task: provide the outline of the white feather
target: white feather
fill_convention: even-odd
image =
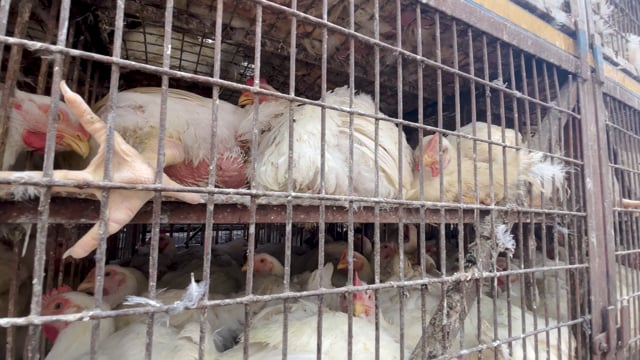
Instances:
[[[548,195],[553,193],[554,189],[558,190],[561,200],[564,187],[564,178],[568,168],[557,159],[551,158],[534,162],[529,171],[530,176],[534,179],[538,181],[542,192]],[[542,157],[542,153],[531,153],[535,156]]]
[[[516,243],[513,236],[510,232],[510,228],[505,224],[501,224],[496,226],[495,230],[496,238],[498,244],[500,248],[513,253],[516,247]]]

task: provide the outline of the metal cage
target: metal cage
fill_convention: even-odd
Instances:
[[[0,338],[5,340],[0,359],[97,358],[102,354],[128,358],[276,358],[423,359],[430,358],[561,359],[633,358],[637,353],[636,198],[639,76],[630,34],[638,35],[638,5],[633,1],[515,1],[365,0],[335,1],[225,0],[161,1],[29,0],[0,2],[0,70],[4,80],[0,101]],[[131,275],[119,283],[116,302],[111,281],[123,267]],[[73,346],[58,345],[71,337]]]

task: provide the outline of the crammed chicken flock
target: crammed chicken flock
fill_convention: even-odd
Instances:
[[[167,108],[167,131],[165,140],[163,185],[173,186],[184,185],[207,185],[209,172],[209,155],[211,139],[211,101],[193,94],[178,90],[170,90]],[[116,102],[115,127],[118,132],[114,138],[113,170],[112,181],[130,184],[154,183],[158,141],[158,129],[160,117],[160,91],[156,88],[139,88],[120,93]],[[231,187],[243,187],[246,182],[246,168],[244,151],[237,139],[246,118],[244,110],[220,100],[218,112],[220,120],[217,129],[218,140],[217,151],[217,185]],[[61,88],[67,104],[72,111],[68,113],[69,117],[75,116],[84,127],[94,138],[93,157],[83,170],[74,171],[54,170],[53,179],[83,182],[103,180],[105,154],[106,124],[88,108],[85,102],[62,82]],[[112,234],[128,223],[142,205],[152,197],[152,193],[142,191],[112,190],[109,211],[108,234]],[[98,224],[64,254],[82,258],[96,248],[98,239]],[[189,203],[203,202],[199,195],[179,192],[167,192],[165,194]],[[63,187],[53,189],[57,191],[91,194],[97,198],[101,198],[101,190]],[[23,179],[27,176],[36,179],[41,178],[42,172],[25,173],[4,173],[0,175]],[[43,106],[49,106],[49,98],[43,97],[29,100],[42,102]],[[40,113],[39,124],[46,124],[46,116]],[[106,115],[105,107],[99,115]],[[67,143],[78,145],[68,139]]]
[[[538,153],[476,142],[475,152],[471,135],[512,146],[523,144],[519,134],[507,129],[503,141],[501,129],[479,122],[459,129],[463,137],[435,135],[424,138],[424,147],[412,152],[404,136],[392,122],[379,121],[379,139],[376,145],[376,120],[354,113],[352,136],[348,112],[326,109],[326,144],[323,170],[320,137],[322,112],[318,106],[294,104],[267,96],[258,97],[260,134],[254,151],[256,164],[247,164],[253,112],[220,101],[217,135],[216,165],[210,163],[211,100],[178,90],[169,90],[163,185],[207,186],[210,165],[216,168],[216,186],[234,188],[245,187],[248,176],[260,190],[284,191],[288,190],[289,140],[289,107],[293,113],[292,191],[322,193],[321,174],[325,174],[324,193],[336,195],[349,195],[348,170],[352,162],[354,179],[380,178],[379,194],[371,181],[353,181],[353,195],[393,198],[418,199],[418,186],[422,181],[426,201],[440,201],[440,175],[444,183],[444,201],[476,202],[490,205],[527,192],[527,183],[535,194],[549,198],[563,189],[564,167]],[[354,358],[371,359],[376,325],[372,310],[378,304],[381,316],[381,358],[398,358],[402,348],[407,356],[422,335],[421,313],[424,305],[429,317],[442,297],[441,287],[432,285],[423,298],[419,287],[400,291],[395,288],[353,293]],[[119,92],[114,118],[116,130],[112,181],[130,184],[154,183],[158,132],[152,122],[160,118],[159,89],[141,88]],[[205,347],[205,359],[240,359],[244,350],[241,333],[244,326],[251,328],[248,346],[250,354],[266,357],[282,354],[282,300],[249,306],[250,323],[245,324],[245,308],[242,304],[210,308],[206,317],[206,339],[211,346]],[[318,264],[318,249],[296,249],[291,261],[289,292],[345,287],[351,268],[355,286],[374,282],[373,245],[363,234],[357,234],[351,259],[346,241],[325,243],[324,264]],[[340,303],[333,293],[323,300],[323,347],[316,349],[318,304],[306,300],[289,302],[289,337],[306,341],[289,342],[289,356],[314,357],[318,349],[328,358],[344,358],[348,340],[346,297]],[[103,176],[106,125],[63,83],[61,87],[69,110],[68,119],[79,121],[93,138],[91,160],[82,171],[55,170],[55,180],[101,181]],[[152,351],[162,358],[183,358],[198,352],[200,310],[188,310],[168,315],[156,327]],[[247,291],[244,281],[249,265],[240,266],[245,256],[245,240],[212,249],[211,280],[208,291],[209,300],[242,297]],[[129,358],[143,349],[146,332],[145,316],[126,316],[102,321],[98,349],[99,359]],[[191,278],[201,280],[203,252],[178,253],[173,245],[158,280],[159,289],[154,301],[167,306],[180,301]],[[395,242],[381,244],[380,281],[422,280],[421,269],[410,260],[419,258],[417,227],[404,224],[403,255]],[[106,266],[103,293],[104,309],[125,309],[142,304],[125,304],[128,295],[147,296],[147,278],[138,270],[113,265]],[[284,292],[284,247],[263,245],[253,258],[253,295],[269,295]],[[83,359],[89,348],[90,322],[60,323],[44,324],[43,331],[55,343],[47,359]],[[77,289],[85,294],[63,288],[49,294],[43,301],[43,314],[61,314],[93,310],[94,272]],[[109,234],[117,232],[151,196],[151,191],[111,190]],[[97,246],[97,225],[67,253],[75,257],[86,256]],[[327,92],[325,103],[342,108],[350,108],[350,88],[344,87]],[[61,135],[58,150],[74,150],[84,156],[83,132],[77,131],[73,141]],[[378,111],[369,95],[353,94],[353,109],[373,115]],[[195,204],[202,200],[199,195],[178,191],[164,194]],[[426,277],[441,276],[433,260],[427,254]],[[66,192],[88,192],[100,199],[101,190],[59,187]],[[495,325],[500,338],[508,338],[504,329],[509,325],[501,317]],[[480,340],[488,342],[493,331],[480,321],[486,332]],[[477,337],[465,338],[464,346],[476,346]],[[254,101],[248,92],[239,101],[245,105]],[[23,139],[26,146],[38,150],[35,141]],[[349,158],[349,140],[353,137],[353,162]],[[142,256],[139,267],[148,268],[148,257]],[[232,333],[230,338],[218,339],[219,331]],[[521,320],[528,323],[534,316],[525,312]],[[462,175],[462,187],[458,189],[458,170]],[[398,302],[404,302],[404,313],[399,313]],[[512,350],[514,355],[525,351],[517,346]],[[28,176],[40,177],[42,173],[30,172]],[[261,81],[261,88],[274,90]],[[379,158],[379,170],[375,166],[375,156]],[[105,116],[105,107],[97,115]],[[256,172],[246,174],[255,165]],[[543,345],[555,349],[557,344]],[[118,352],[107,351],[118,346]],[[478,183],[473,183],[476,170]],[[477,322],[468,326],[477,329]],[[418,175],[422,166],[424,177]]]

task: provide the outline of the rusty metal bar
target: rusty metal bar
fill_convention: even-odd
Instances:
[[[56,198],[51,201],[51,212],[49,223],[85,224],[95,223],[98,219],[99,202],[81,199]],[[183,224],[206,223],[206,208],[199,205],[192,205],[174,202],[164,202],[161,223]],[[35,222],[37,218],[34,214],[35,204],[26,202],[1,201],[0,206],[0,211],[3,215],[2,223],[24,223]],[[217,204],[218,209],[214,217],[214,223],[247,223],[250,217],[247,213],[247,209],[244,205],[228,204]],[[282,205],[257,205],[257,223],[285,223],[285,206]],[[427,209],[424,216],[420,215],[420,206],[404,209],[403,219],[404,223],[436,223],[440,221],[440,213],[436,210]],[[306,206],[294,205],[293,221],[302,223],[319,222],[320,211],[314,206]],[[445,208],[444,222],[448,223],[461,221],[465,223],[473,223],[474,217],[471,207],[464,207],[463,216],[459,216],[458,209],[448,204],[443,204],[439,207]],[[346,222],[348,214],[344,206],[325,204],[326,223]],[[130,222],[131,224],[150,223],[152,218],[151,204],[146,204]],[[534,221],[540,221],[540,214],[554,214],[580,217],[584,217],[584,213],[568,211],[539,209],[531,209],[532,213],[537,214]],[[380,222],[385,223],[398,222],[398,208],[380,208]],[[354,215],[354,222],[367,222],[372,218],[374,210],[370,207],[361,207]],[[479,209],[481,215],[487,214],[491,209]],[[507,210],[500,207],[495,207],[496,210]]]
[[[609,319],[600,317],[606,307],[611,304],[612,289],[611,282],[606,281],[611,275],[614,262],[613,251],[613,235],[611,231],[611,206],[605,190],[608,180],[606,176],[602,176],[601,167],[609,163],[604,160],[606,146],[602,137],[606,131],[602,105],[602,98],[598,90],[597,80],[592,78],[589,63],[589,47],[587,29],[587,24],[591,17],[591,9],[583,2],[578,2],[577,13],[581,15],[577,22],[578,48],[580,62],[578,87],[582,116],[581,127],[584,152],[584,178],[586,191],[591,195],[585,196],[587,215],[586,219],[589,254],[599,254],[589,257],[590,269],[589,273],[591,293],[590,301],[592,316],[592,355],[594,359],[610,359],[615,357],[615,329],[608,328]],[[603,331],[606,335],[607,341],[603,343],[596,340]]]

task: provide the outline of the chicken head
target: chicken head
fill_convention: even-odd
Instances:
[[[259,253],[254,255],[254,267],[253,269],[254,273],[263,274],[284,275],[284,269],[280,262],[274,257],[269,254],[265,253]],[[242,271],[248,271],[248,261],[242,266]]]
[[[423,152],[416,151],[416,170],[418,170],[420,161],[422,161],[424,168],[430,170],[432,177],[438,177],[442,171],[448,166],[451,160],[450,151],[451,147],[449,142],[443,137],[438,133],[425,137],[423,143]],[[440,150],[439,146],[440,139],[442,139],[442,164],[440,164],[439,155]]]
[[[41,315],[55,315],[79,313],[88,308],[93,307],[93,298],[80,296],[79,293],[73,292],[72,288],[67,285],[64,285],[53,289],[43,295]],[[71,324],[67,322],[53,322],[42,325],[43,332],[49,340],[54,341],[63,330]]]
[[[11,106],[13,119],[22,125],[22,140],[24,144],[38,153],[43,153],[46,145],[46,137],[48,125],[48,115],[51,105],[51,98],[47,96],[43,96],[16,91],[16,96],[11,99]],[[66,104],[60,103],[58,109],[57,116],[56,139],[56,151],[73,151],[84,157],[88,157],[90,150],[89,140],[90,135],[83,127]]]
[[[140,294],[144,290],[145,284],[139,284],[145,277],[135,269],[131,268],[126,268],[116,265],[106,265],[104,275],[103,302],[112,307],[114,307],[122,303],[127,296]],[[77,292],[82,292],[93,295],[95,288],[96,269],[94,267],[77,288]]]
[[[373,290],[367,290],[363,291],[357,291],[352,293],[353,305],[353,315],[356,317],[363,317],[368,318],[374,314],[375,306],[375,294]],[[341,296],[341,308],[343,312],[348,312],[348,301],[346,295]],[[358,274],[354,270],[353,286],[362,286],[366,284],[360,280]]]
[[[396,254],[398,250],[398,246],[396,243],[392,242],[385,242],[380,245],[380,255],[382,260],[387,260],[391,258]]]
[[[353,253],[353,268],[355,271],[359,271],[363,269],[366,260],[363,255],[355,251]],[[344,270],[348,269],[348,262],[349,264],[348,255],[348,250],[349,249],[345,248],[342,253],[338,264],[336,268],[340,270]]]
[[[243,91],[238,101],[238,105],[241,106],[252,105],[254,102],[254,94],[249,91]],[[278,92],[277,90],[268,84],[264,78],[259,78],[259,88],[263,90],[273,91],[274,92]],[[268,95],[258,95],[258,102],[262,103],[272,98]],[[245,85],[250,86],[254,86],[256,80],[252,77],[246,81]]]

